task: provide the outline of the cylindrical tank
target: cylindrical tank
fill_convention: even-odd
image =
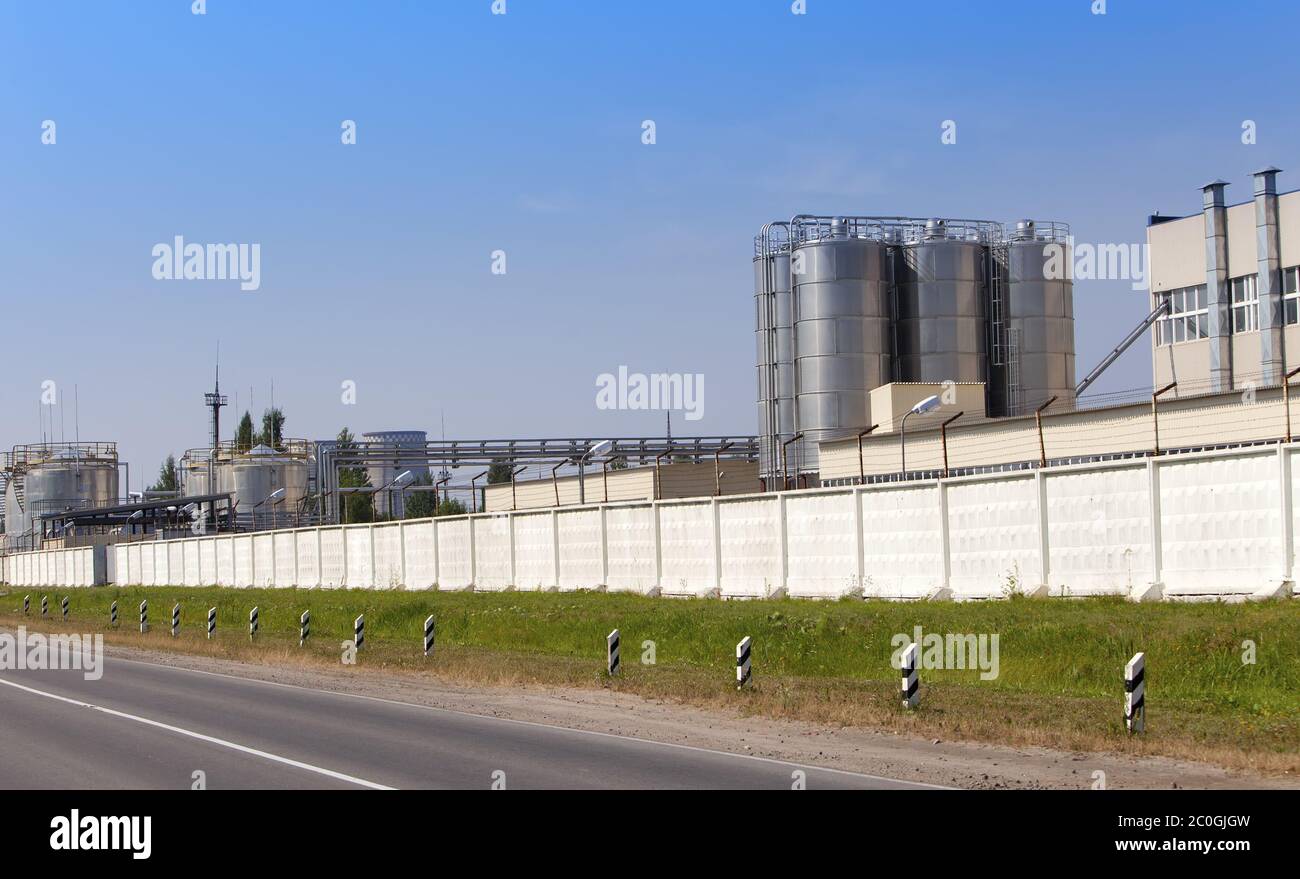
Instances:
[[[854,434],[870,424],[869,391],[890,381],[889,315],[887,293],[887,247],[845,220],[834,220],[826,232],[798,240],[792,258],[793,283],[797,428],[805,438],[789,447],[786,462],[790,473],[815,473],[818,469],[818,443]]]
[[[957,239],[950,236],[944,220],[930,220],[911,239],[895,250],[897,380],[909,382],[983,382],[987,380],[988,345],[984,283],[987,247],[979,239]]]
[[[429,476],[428,464],[398,461],[395,455],[393,459],[374,463],[367,467],[370,485],[377,490],[385,487],[404,471],[410,470],[415,480]],[[401,448],[424,449],[427,443],[427,433],[420,430],[390,430],[364,433],[360,440],[367,443],[380,443]],[[383,491],[375,491],[374,508],[377,513],[387,515],[391,509],[392,516],[399,519],[404,517],[405,495],[403,491],[387,489]]]
[[[240,516],[256,515],[256,523],[288,522],[297,510],[298,504],[307,495],[308,467],[306,458],[287,455],[264,445],[258,445],[245,454],[235,456],[228,465],[236,512]],[[273,493],[281,488],[286,489],[283,497],[269,503],[264,503]]]
[[[1062,224],[1022,220],[1008,242],[1007,328],[1008,342],[1008,416],[1029,413],[1055,395],[1058,399],[1053,408],[1073,405],[1075,380],[1074,328],[1072,284],[1067,268],[1071,265],[1068,228]]]
[[[12,539],[26,534],[38,526],[40,515],[68,510],[82,510],[114,505],[118,500],[118,476],[116,452],[99,452],[87,447],[63,447],[29,447],[25,457],[27,464],[18,479],[11,476],[6,509],[6,530]],[[17,497],[20,477],[22,500]]]
[[[770,224],[756,242],[755,271],[755,312],[760,474],[769,481],[779,477],[779,444],[795,434],[795,399],[793,313],[790,280],[790,250],[787,224]]]

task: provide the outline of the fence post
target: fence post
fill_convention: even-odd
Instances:
[[[1034,472],[1038,510],[1038,535],[1039,541],[1041,585],[1045,594],[1050,594],[1050,528],[1046,479],[1044,472],[1040,469]]]

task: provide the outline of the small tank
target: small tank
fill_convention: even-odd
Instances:
[[[245,453],[236,455],[227,462],[219,462],[218,471],[225,469],[229,475],[229,489],[234,495],[233,501],[237,516],[251,521],[258,526],[291,521],[301,500],[306,496],[308,485],[308,463],[306,457],[259,444]],[[269,498],[279,489],[284,489],[284,495],[268,502]]]
[[[15,447],[7,460],[6,519],[6,535],[10,544],[25,540],[33,547],[38,541],[30,537],[39,527],[39,517],[44,514],[109,506],[118,502],[118,463],[115,443],[51,443]]]

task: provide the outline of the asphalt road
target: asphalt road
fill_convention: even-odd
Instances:
[[[441,788],[486,789],[503,779],[506,789],[790,789],[796,771],[804,771],[807,789],[907,789],[924,785],[754,757],[497,718],[175,668],[106,656],[101,680],[87,681],[80,671],[0,671],[0,789],[189,789],[200,771],[208,789],[288,789]]]

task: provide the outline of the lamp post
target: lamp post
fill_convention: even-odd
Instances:
[[[586,461],[592,457],[605,455],[613,448],[614,444],[612,440],[603,440],[590,448],[577,459],[579,470],[579,504],[585,504],[585,469]]]
[[[400,489],[404,487],[414,479],[414,475],[412,471],[408,470],[402,472],[391,481],[379,489],[375,491],[376,494],[387,491],[388,518],[392,519],[394,515],[394,511],[391,488],[396,487]]]
[[[902,468],[902,477],[906,480],[906,459],[905,432],[907,418],[913,415],[925,414],[937,408],[941,403],[939,396],[933,395],[916,403],[903,417],[900,427],[900,441]]]
[[[727,442],[717,449],[714,454],[715,462],[715,496],[722,496],[721,485],[722,472],[720,469],[720,454],[733,446],[733,442]]]
[[[527,469],[527,466],[522,466],[517,469],[512,468],[511,477],[512,501],[512,510],[517,510],[516,481],[516,477]]]
[[[477,514],[477,491],[475,483],[480,478],[487,475],[488,471],[483,471],[471,478],[471,490],[472,512]]]
[[[1159,390],[1154,392],[1151,399],[1153,422],[1154,444],[1154,457],[1160,454],[1157,401],[1160,396],[1169,391],[1176,388],[1177,382],[1172,382]]]
[[[782,490],[788,490],[789,484],[788,449],[789,445],[804,438],[804,433],[800,432],[782,443],[781,454],[782,478]]]
[[[269,501],[275,501],[283,497],[286,490],[282,487],[274,491],[265,498],[258,502],[252,507],[253,525],[254,530],[257,530],[257,522],[256,517],[258,508]]]
[[[1035,410],[1035,417],[1040,449],[1040,468],[1046,467],[1045,445],[1042,427],[1042,413],[1048,408],[1057,400],[1057,396],[1054,395]]]
[[[865,484],[865,474],[863,456],[863,438],[873,432],[878,428],[879,424],[875,424],[859,432],[857,436],[857,440],[859,463],[859,484]]]
[[[439,500],[438,488],[447,484],[451,480],[450,474],[446,475],[434,485],[435,511],[434,510],[435,518],[438,514]],[[444,491],[444,499],[445,501],[446,491]]]

